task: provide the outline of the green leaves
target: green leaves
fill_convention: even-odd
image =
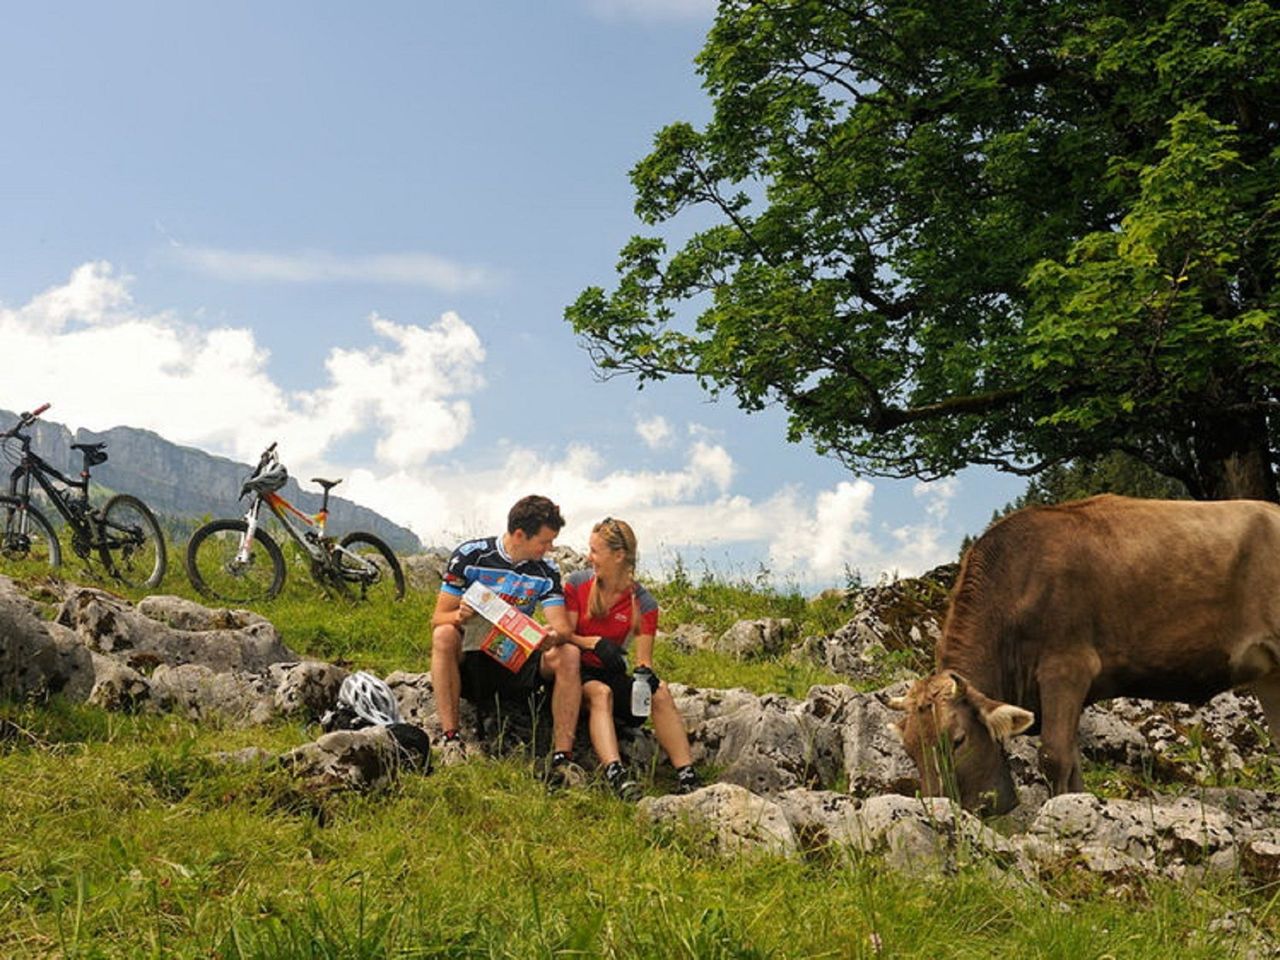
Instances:
[[[874,4],[724,2],[698,63],[715,110],[704,130],[673,122],[633,172],[639,216],[661,233],[627,244],[614,291],[589,288],[566,313],[604,374],[631,373],[644,381],[683,373],[753,409],[775,401],[787,407],[790,432],[861,471],[934,477],[974,461],[1019,470],[1120,445],[1147,450],[1167,468],[1206,472],[1209,455],[1196,438],[1220,417],[1265,417],[1276,381],[1276,270],[1280,257],[1280,18],[1270,4],[1175,0],[1118,12],[1114,4],[1074,0],[1053,4],[896,0]],[[691,214],[697,230],[669,251],[665,225]]]

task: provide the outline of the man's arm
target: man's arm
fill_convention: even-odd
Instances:
[[[432,619],[433,628],[441,626],[452,626],[461,631],[465,623],[475,612],[457,596],[442,590],[438,595],[436,604]]]

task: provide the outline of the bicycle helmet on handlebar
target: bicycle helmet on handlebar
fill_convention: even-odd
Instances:
[[[362,671],[346,676],[340,687],[338,699],[339,707],[347,706],[357,715],[369,723],[377,725],[388,725],[400,723],[401,718],[397,702],[388,685],[375,675]]]
[[[262,465],[250,476],[243,482],[240,497],[249,492],[265,493],[274,492],[283,487],[288,478],[287,469],[277,460],[273,459]]]

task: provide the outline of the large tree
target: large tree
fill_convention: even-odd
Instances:
[[[779,401],[789,413],[789,435],[870,474],[933,478],[976,463],[1027,474],[1064,461],[1120,450],[1183,482],[1194,497],[1276,497],[1275,454],[1280,423],[1280,291],[1280,12],[1269,2],[1025,0],[724,0],[697,64],[715,111],[704,129],[676,122],[657,133],[654,150],[631,172],[642,220],[689,236],[674,252],[660,235],[636,237],[622,250],[616,289],[588,288],[566,312],[603,375],[633,374],[643,382],[683,374],[753,410]]]

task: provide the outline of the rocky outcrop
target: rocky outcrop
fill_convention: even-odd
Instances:
[[[796,653],[857,682],[896,680],[927,671],[933,660],[933,652],[940,634],[949,593],[958,572],[958,565],[950,564],[933,569],[919,578],[900,579],[849,593],[846,602],[853,609],[850,620],[828,637],[805,637]]]
[[[862,798],[834,792],[794,789],[766,798],[737,785],[720,783],[686,795],[643,799],[637,813],[646,822],[693,830],[714,851],[730,855],[747,851],[787,856],[876,856],[896,870],[948,874],[967,862],[1005,871],[1025,882],[1078,871],[1100,874],[1115,882],[1155,876],[1177,879],[1240,875],[1264,884],[1280,875],[1280,826],[1237,819],[1226,809],[1200,797],[1153,798],[1145,801],[1102,799],[1089,794],[1062,795],[1047,802],[1024,833],[1003,836],[946,799],[884,795]],[[1216,800],[1231,804],[1231,794],[1219,794]]]
[[[144,671],[147,666],[197,664],[219,673],[234,671],[257,672],[279,662],[299,659],[284,646],[273,624],[249,612],[211,611],[196,614],[189,609],[197,605],[175,598],[152,598],[147,610],[162,611],[174,620],[154,619],[123,599],[100,589],[71,587],[56,616],[57,623],[72,630],[90,651],[117,657]],[[173,620],[197,627],[193,629],[171,626]]]
[[[898,869],[948,872],[972,857],[1027,881],[1081,868],[1122,882],[1132,876],[1194,877],[1235,872],[1263,884],[1280,881],[1280,796],[1261,791],[1196,785],[1226,783],[1271,760],[1259,707],[1251,697],[1227,693],[1201,708],[1123,700],[1089,708],[1080,727],[1084,754],[1127,771],[1136,793],[1107,799],[1084,794],[1050,799],[1039,773],[1035,738],[1017,737],[1008,750],[1023,804],[1004,824],[1013,834],[1003,837],[943,799],[919,800],[913,766],[891,730],[896,715],[881,700],[902,686],[867,694],[844,684],[814,686],[803,699],[672,684],[671,689],[688,729],[695,760],[719,782],[687,797],[661,797],[642,800],[639,814],[654,823],[690,824],[713,848],[726,852],[754,850],[785,856],[873,855]],[[30,699],[58,695],[115,710],[166,710],[223,723],[259,723],[287,715],[312,721],[333,704],[346,671],[334,664],[298,660],[268,621],[250,612],[209,609],[178,598],[152,597],[136,607],[103,590],[58,587],[55,581],[21,585],[0,576],[0,697]],[[381,790],[407,767],[424,770],[430,749],[409,750],[382,730],[327,734],[276,759],[254,752],[254,762],[284,763],[310,791]],[[522,749],[549,721],[487,710],[463,702],[463,737],[476,753]],[[398,672],[386,678],[408,723],[438,737],[434,696],[429,674]],[[625,756],[637,769],[652,769],[659,752],[648,726],[622,739]],[[580,763],[595,766],[584,728],[577,743]]]

